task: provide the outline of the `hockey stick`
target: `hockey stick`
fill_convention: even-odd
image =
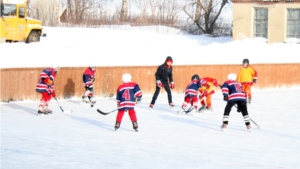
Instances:
[[[97,112],[103,115],[107,115],[114,112],[118,110],[118,109],[113,110],[109,112],[104,112],[99,109],[97,109]]]
[[[192,106],[187,110],[185,112],[186,114],[190,112],[194,109],[194,106]]]
[[[259,128],[261,128],[255,121],[250,118],[250,122],[251,121]],[[237,109],[238,108],[236,104],[234,105]],[[239,113],[239,112],[238,111],[238,113]]]
[[[56,97],[55,98],[56,101],[63,113],[72,113],[72,111],[64,111],[62,107],[60,105]]]
[[[99,109],[97,109],[97,112],[103,115],[107,115],[116,111],[120,109],[119,108],[114,110],[113,110],[109,112],[104,112]],[[138,104],[141,100],[142,99],[139,100],[137,96],[135,99],[135,103]]]
[[[261,127],[255,122],[250,118],[250,122],[251,120],[260,130]]]
[[[183,111],[187,114],[193,110],[194,108],[195,107],[191,105],[192,106],[188,109],[189,110]],[[201,102],[204,98],[203,96],[203,98],[198,101]],[[198,95],[197,97],[199,97]]]

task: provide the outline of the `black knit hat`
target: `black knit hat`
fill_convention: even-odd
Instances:
[[[171,61],[173,64],[173,60],[171,56],[168,56],[165,61],[166,64],[168,61]]]
[[[249,59],[245,58],[247,59],[243,59],[243,64],[249,64]]]

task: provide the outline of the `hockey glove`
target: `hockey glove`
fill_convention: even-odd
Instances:
[[[156,80],[158,81],[156,82],[158,87],[161,88],[162,86],[162,84],[160,80]]]
[[[206,97],[207,96],[207,92],[205,91],[204,90],[201,94],[201,96],[205,96]]]
[[[253,83],[256,83],[257,81],[257,79],[253,79]]]
[[[138,96],[137,98],[136,96],[136,104],[140,103],[141,101],[142,96]]]
[[[223,99],[224,101],[228,101],[228,96],[226,95],[224,95]]]
[[[49,79],[48,78],[47,85],[52,86],[53,85],[53,81]]]
[[[56,98],[56,94],[54,90],[51,94],[52,97],[55,98]]]
[[[170,85],[171,89],[174,89],[175,87],[174,81],[173,83],[172,81]]]

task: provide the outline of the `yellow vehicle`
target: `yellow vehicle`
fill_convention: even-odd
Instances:
[[[43,34],[42,30],[43,30],[41,21],[33,19],[29,17],[27,17],[28,12],[27,11],[26,0],[1,0],[0,9],[0,43],[7,42],[17,42],[19,41],[28,43],[32,42],[36,42],[40,41],[40,36],[46,36],[46,34]]]

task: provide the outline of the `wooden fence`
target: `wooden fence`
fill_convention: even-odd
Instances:
[[[140,86],[144,94],[152,94],[155,90],[155,79],[154,75],[158,66],[133,66],[131,67],[97,67],[97,71],[96,80],[94,84],[95,94],[96,96],[109,97],[115,97],[116,89],[122,82],[121,78],[123,73],[129,73],[133,76],[133,81],[137,82]],[[39,100],[42,96],[34,91],[38,81],[40,72],[43,68],[9,68],[5,69],[1,69],[1,102],[28,100]],[[252,64],[251,66],[257,70],[258,74],[258,82],[254,87],[263,88],[285,87],[294,86],[300,86],[300,63],[293,64]],[[174,65],[173,68],[173,74],[175,85],[174,93],[183,93],[187,84],[189,83],[192,75],[197,74],[201,77],[205,77],[208,76],[217,78],[220,83],[223,83],[229,73],[238,73],[242,65],[200,65],[178,66]],[[82,83],[82,75],[86,67],[61,67],[58,73],[55,82],[55,88],[58,98],[81,97],[85,90]]]

